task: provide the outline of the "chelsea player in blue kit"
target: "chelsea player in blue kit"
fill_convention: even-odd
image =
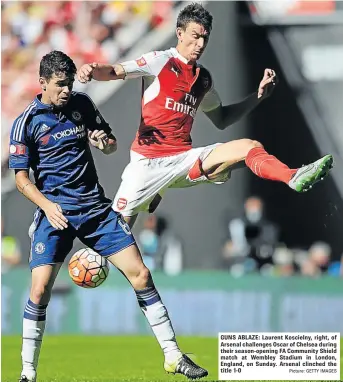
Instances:
[[[72,248],[74,239],[78,237],[84,244],[104,256],[123,273],[134,289],[140,307],[147,319],[164,353],[164,369],[169,372],[182,374],[190,378],[200,378],[207,375],[207,371],[197,365],[180,351],[168,313],[154,285],[150,272],[143,263],[141,256],[129,227],[121,215],[111,209],[111,200],[107,199],[98,179],[89,143],[106,154],[112,154],[116,149],[116,140],[110,128],[90,98],[85,94],[72,91],[76,68],[70,57],[59,51],[54,51],[42,57],[39,73],[39,81],[42,91],[14,122],[11,132],[10,147],[10,168],[15,170],[16,184],[19,191],[37,206],[33,222],[30,228],[31,246],[29,261],[32,277],[30,296],[24,311],[23,323],[22,362],[21,382],[35,382],[37,378],[37,367],[46,321],[46,312],[54,282],[67,255]],[[30,167],[34,173],[35,183],[31,182],[29,175]]]

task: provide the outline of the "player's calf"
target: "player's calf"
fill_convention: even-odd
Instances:
[[[182,355],[177,343],[174,330],[166,308],[162,301],[160,296],[154,285],[150,272],[144,265],[138,248],[134,245],[124,249],[118,253],[108,257],[108,260],[114,264],[125,276],[134,288],[139,306],[146,318],[164,354],[166,360],[171,362]]]
[[[152,330],[156,337],[164,354],[166,362],[172,362],[181,356],[182,354],[178,346],[174,330],[166,308],[162,301],[160,296],[151,279],[148,287],[135,291],[138,303],[142,311],[150,325]]]
[[[22,358],[22,364],[21,381],[35,382],[41,346],[45,329],[46,319],[46,311],[51,294],[51,290],[61,265],[62,264],[56,264],[52,265],[45,265],[32,269],[32,285],[29,299],[25,307],[23,318],[23,335],[22,350],[21,354]]]
[[[46,311],[47,305],[33,303],[31,299],[29,299],[24,310],[23,325],[23,335],[22,350],[21,354],[22,358],[22,365],[21,380],[26,381],[35,382],[39,356],[46,322]]]
[[[266,152],[263,148],[253,148],[248,154],[245,160],[246,164],[251,170],[255,174],[261,178],[271,180],[283,182],[293,189],[299,192],[304,192],[308,190],[319,181],[327,176],[333,166],[333,159],[332,155],[327,155],[322,158],[299,169],[292,169],[275,157]]]

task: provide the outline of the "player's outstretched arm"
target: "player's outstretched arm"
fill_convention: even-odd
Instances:
[[[263,100],[269,96],[272,92],[274,87],[277,83],[277,78],[275,72],[271,69],[266,69],[262,80],[259,86],[258,91],[254,93],[242,101],[238,103],[224,106],[221,103],[216,107],[210,110],[206,111],[206,108],[204,111],[207,116],[214,124],[218,129],[223,130],[238,121],[252,111]]]
[[[82,83],[87,83],[93,79],[99,81],[106,81],[113,80],[124,79],[126,74],[122,65],[118,64],[114,65],[108,64],[90,63],[92,64],[86,64],[82,65],[78,71],[77,76],[78,80]]]
[[[43,210],[47,218],[50,223],[54,228],[62,230],[68,227],[68,221],[64,215],[63,215],[61,207],[57,204],[52,202],[46,198],[30,180],[28,170],[16,170],[15,177],[17,189],[26,197],[35,204]]]
[[[234,104],[223,106],[222,104],[215,109],[204,113],[213,123],[218,129],[223,130],[238,121],[245,116],[250,112],[260,103],[262,99],[258,99],[257,92],[251,95],[245,99],[241,102]]]
[[[77,74],[78,80],[82,83],[86,83],[94,79],[98,81],[105,81],[123,79],[132,79],[147,76],[152,77],[157,76],[170,57],[164,52],[150,52],[142,55],[140,58],[119,63],[114,65],[97,63],[85,64],[80,68]]]

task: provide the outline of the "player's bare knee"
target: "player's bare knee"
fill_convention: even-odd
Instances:
[[[151,275],[149,269],[145,267],[143,267],[136,273],[135,277],[132,277],[131,280],[130,279],[132,285],[135,290],[140,290],[145,288],[148,286],[149,286],[151,279]]]
[[[242,159],[244,160],[248,154],[250,150],[254,149],[255,148],[263,148],[263,146],[259,141],[248,139],[244,139],[240,140],[240,142],[242,145]]]
[[[252,141],[254,148],[263,148],[263,146],[259,141],[253,140]]]
[[[36,304],[46,304],[49,302],[51,293],[49,286],[42,284],[36,284],[32,286],[30,296],[31,301]]]

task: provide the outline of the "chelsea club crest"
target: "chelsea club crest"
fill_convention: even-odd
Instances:
[[[80,121],[82,118],[81,114],[79,114],[81,113],[77,111],[73,111],[72,114],[73,119],[76,121]]]
[[[35,247],[35,251],[37,254],[41,254],[45,251],[45,247],[44,243],[40,242],[36,244]]]

